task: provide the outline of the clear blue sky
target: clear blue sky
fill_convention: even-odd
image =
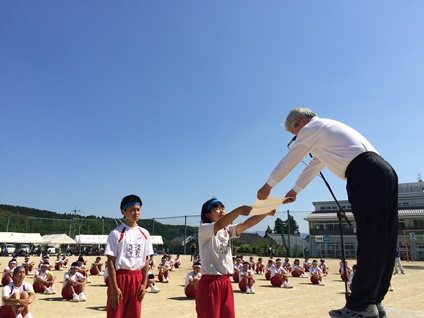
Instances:
[[[423,119],[424,111],[424,1],[78,1],[18,1],[0,1],[0,203],[68,213],[76,207],[87,215],[120,217],[119,202],[124,195],[131,193],[139,194],[143,200],[142,218],[200,214],[201,205],[214,195],[220,198],[229,210],[255,201],[257,192],[286,151],[286,145],[292,136],[279,125],[290,109],[299,106],[310,107],[320,116],[345,122],[360,131],[396,169],[401,183],[417,181],[418,174],[424,175]],[[307,223],[302,219],[314,209],[312,202],[332,199],[321,179],[317,178],[298,197],[298,202],[280,207],[277,217],[285,218],[287,209],[291,210],[303,233],[307,231]],[[303,167],[299,166],[273,190],[272,195],[283,196],[289,190]],[[344,182],[323,170],[339,200],[346,199]],[[264,230],[267,224],[274,225],[274,217],[253,229]]]

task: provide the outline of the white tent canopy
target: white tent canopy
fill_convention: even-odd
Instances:
[[[37,244],[44,243],[44,242],[40,234],[38,233],[27,233],[7,232],[0,232],[0,243],[27,243],[34,244],[39,243]]]
[[[77,235],[75,239],[77,244],[106,244],[108,235]],[[153,244],[163,244],[162,236],[151,236],[152,245]]]
[[[162,236],[151,236],[151,241],[153,245],[163,245],[163,241]]]
[[[68,235],[64,234],[51,234],[49,235],[43,235],[42,238],[44,241],[44,243],[57,244],[76,244],[76,241],[69,237]]]
[[[75,239],[77,244],[106,244],[108,235],[77,235]]]

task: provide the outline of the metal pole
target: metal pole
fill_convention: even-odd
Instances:
[[[184,255],[186,255],[186,247],[187,243],[186,245],[187,229],[187,216],[184,216],[185,220],[184,236]]]
[[[291,257],[291,250],[290,233],[290,214],[288,209],[287,211],[287,220],[288,236],[288,247],[287,245],[288,251],[288,257]]]
[[[152,235],[154,235],[154,224],[155,220],[153,217],[152,222]]]

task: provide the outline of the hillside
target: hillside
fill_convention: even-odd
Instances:
[[[0,204],[0,232],[15,232],[40,233],[41,235],[59,233],[64,233],[72,237],[81,234],[107,234],[124,220],[117,219],[101,217],[97,217],[93,215],[85,216],[70,214],[63,214],[55,212],[25,207]],[[184,232],[188,235],[192,235],[197,232],[197,227],[189,226],[185,229],[185,225],[169,225],[160,223],[155,220],[154,222],[151,220],[141,220],[138,222],[139,226],[146,228],[151,234],[163,236],[165,246],[176,236],[184,236]]]

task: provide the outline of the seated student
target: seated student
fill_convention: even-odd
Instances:
[[[35,300],[35,295],[34,291],[33,286],[25,281],[25,270],[24,266],[19,266],[13,269],[13,281],[5,286],[3,287],[2,294],[3,305],[0,310],[0,317],[5,318],[23,318],[21,317],[31,318],[33,317],[31,313],[31,308],[30,304]]]
[[[348,281],[350,290],[351,292],[353,288],[352,285],[353,278],[356,272],[357,266],[355,263],[352,267],[352,272],[349,277],[349,283]],[[389,292],[391,288],[392,290],[393,288],[390,283]]]
[[[266,280],[270,280],[271,279],[271,275],[272,269],[275,265],[273,260],[271,259],[269,259],[267,264],[265,268],[265,276]]]
[[[292,271],[291,273],[293,277],[300,277],[305,278],[309,277],[305,274],[305,269],[301,264],[300,266],[300,261],[299,259],[295,259],[294,263],[292,267]]]
[[[256,272],[258,275],[263,274],[264,274],[265,270],[265,265],[262,258],[260,257],[259,257],[255,267],[256,267]]]
[[[293,272],[292,271],[292,266],[290,262],[289,258],[285,258],[285,260],[282,264],[282,267],[289,273]]]
[[[1,282],[4,287],[13,281],[13,273],[14,269],[18,266],[17,261],[15,258],[13,258],[8,262],[8,266],[6,266],[3,272],[2,280]]]
[[[180,256],[178,253],[174,261],[174,268],[182,268],[182,262],[180,258]]]
[[[30,256],[28,255],[26,255],[24,261],[22,263],[22,267],[23,265],[26,271],[26,275],[34,275],[33,271],[34,265],[34,263],[30,260]]]
[[[39,262],[38,268],[41,269],[41,265],[45,263],[46,262],[50,262],[50,259],[48,255],[43,255],[42,253],[42,256]],[[51,268],[48,270],[52,270]]]
[[[65,268],[69,267],[67,265],[69,260],[65,254],[63,254],[62,257],[62,266]]]
[[[63,270],[63,261],[60,254],[57,254],[57,259],[55,261],[55,270]]]
[[[33,285],[35,292],[47,294],[55,294],[54,286],[53,286],[56,280],[56,278],[52,273],[50,270],[51,266],[50,263],[46,262],[41,265],[41,269],[39,269],[35,272]]]
[[[325,263],[325,259],[321,259],[320,262],[320,264],[318,266],[321,270],[323,272],[323,276],[327,276],[329,272],[329,268],[327,264]]]
[[[63,284],[61,293],[63,298],[66,299],[72,300],[72,302],[86,301],[86,297],[84,293],[85,289],[86,281],[85,277],[78,271],[78,262],[72,263],[69,271],[64,274]]]
[[[349,265],[348,267],[348,261],[346,260],[345,262],[347,277],[345,277],[345,272],[343,264],[341,261],[339,272],[341,275],[341,279],[344,281],[348,281],[350,276],[352,273],[352,269]]]
[[[150,255],[149,260],[149,270],[151,270],[155,269],[155,265],[156,263],[154,257],[154,255]]]
[[[91,283],[91,281],[89,277],[89,273],[90,269],[85,265],[87,261],[81,256],[77,259],[78,267],[77,271],[81,273],[86,279],[87,284],[88,283]]]
[[[318,267],[318,263],[317,260],[313,260],[312,265],[312,266],[310,269],[310,273],[311,277],[310,280],[312,283],[313,284],[317,284],[321,286],[323,286],[325,285],[323,281],[323,273],[320,267]]]
[[[239,274],[242,267],[242,258],[239,256],[237,256],[235,260],[234,266],[233,277],[233,281],[237,283],[241,282],[240,281],[240,276]]]
[[[250,256],[249,258],[249,262],[248,260],[250,267],[250,269],[253,271],[255,271],[256,267],[256,263],[253,256]]]
[[[305,257],[305,259],[303,263],[303,266],[305,270],[305,272],[309,272],[309,269],[312,265],[309,260],[309,257]]]
[[[271,275],[271,282],[272,286],[278,287],[289,288],[293,288],[293,286],[289,283],[288,278],[288,273],[282,266],[282,260],[280,259],[276,259],[276,263],[275,264],[272,268]]]
[[[155,282],[156,283],[155,275],[151,272],[149,270],[147,280],[147,288],[150,288],[152,293],[156,293],[160,292],[160,289],[156,286]]]
[[[167,263],[167,256],[163,256],[161,259],[161,263],[159,263],[158,268],[158,280],[163,283],[168,283],[169,281],[169,273],[171,268],[169,263]]]
[[[185,283],[184,290],[186,297],[191,298],[196,298],[196,293],[197,287],[202,275],[200,271],[201,271],[201,262],[197,262],[193,264],[193,271],[189,272],[186,277]]]
[[[242,267],[240,271],[240,279],[239,286],[240,290],[244,292],[244,291],[248,294],[255,294],[255,292],[253,288],[253,286],[255,282],[254,273],[252,269],[250,269],[250,265],[248,261],[244,262],[243,261]]]
[[[99,256],[97,256],[95,260],[95,261],[92,262],[90,270],[90,274],[94,276],[98,275],[99,276],[103,275],[102,268],[103,264],[101,261],[101,257]]]
[[[167,257],[167,261],[165,261],[169,264],[170,268],[170,271],[175,271],[174,265],[174,261],[172,259],[172,255],[168,254]]]

